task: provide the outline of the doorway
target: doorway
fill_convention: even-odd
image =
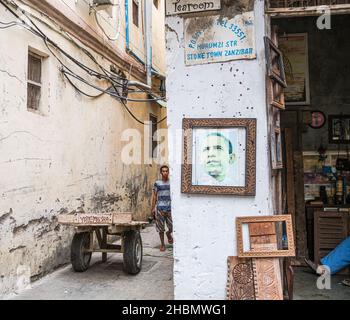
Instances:
[[[331,28],[319,30],[317,23],[318,16],[271,18],[271,29],[277,30],[278,47],[282,53],[288,88],[284,90],[285,109],[280,111],[280,126],[284,150],[284,163],[282,171],[282,211],[293,215],[297,255],[294,265],[301,268],[296,268],[296,278],[300,274],[300,283],[307,283],[304,273],[298,272],[305,266],[304,259],[309,259],[317,263],[346,238],[350,235],[350,58],[350,41],[347,37],[350,33],[350,16],[345,14],[331,16]],[[324,298],[350,299],[350,289],[340,286],[337,295],[324,290]],[[337,283],[350,275],[350,270],[347,268],[338,273],[333,280]],[[310,284],[316,289],[316,278],[311,276]],[[302,287],[296,282],[296,290],[302,292]],[[306,293],[307,289],[304,293],[304,298],[318,291]]]

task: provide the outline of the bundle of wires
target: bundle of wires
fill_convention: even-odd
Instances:
[[[134,90],[128,88],[128,79],[106,69],[100,64],[90,51],[80,45],[70,37],[70,39],[103,73],[99,72],[93,69],[79,61],[63,49],[43,32],[33,20],[28,12],[27,12],[12,1],[0,0],[0,2],[18,21],[6,22],[0,22],[0,29],[5,29],[16,26],[21,26],[43,40],[45,45],[50,52],[57,60],[61,65],[60,69],[62,73],[67,80],[75,89],[86,97],[94,99],[106,94],[118,99],[132,118],[139,123],[144,125],[145,123],[136,117],[127,106],[126,102],[142,102],[140,103],[164,100],[163,96],[158,98],[154,92],[145,90]],[[105,81],[110,84],[108,88],[102,88],[95,84],[91,83],[73,71],[71,67],[67,66],[57,54],[60,53],[90,76],[100,80]],[[135,92],[146,93],[157,98],[139,99],[128,98],[127,95],[120,94],[119,91],[137,93]],[[73,78],[100,92],[96,95],[88,94],[81,89],[71,80]],[[27,20],[22,19],[16,12],[16,11],[20,12]],[[165,117],[156,123],[158,124],[164,121],[168,117]]]

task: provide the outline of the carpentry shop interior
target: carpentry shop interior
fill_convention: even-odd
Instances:
[[[322,21],[318,20],[320,15],[309,15],[305,12],[298,15],[296,9],[293,15],[271,15],[271,29],[275,32],[278,48],[281,53],[284,69],[286,86],[282,91],[277,90],[280,85],[276,82],[277,89],[271,89],[272,100],[278,111],[275,119],[275,166],[282,170],[283,189],[281,193],[283,210],[293,216],[297,261],[303,263],[305,258],[317,263],[350,235],[350,86],[350,62],[349,58],[350,44],[349,38],[350,30],[350,15],[331,13],[328,28],[327,17]],[[271,11],[278,7],[279,1],[270,1]],[[349,275],[349,269],[343,269],[339,274]]]

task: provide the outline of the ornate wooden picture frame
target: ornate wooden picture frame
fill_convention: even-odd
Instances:
[[[271,78],[269,78],[268,85],[268,96],[270,105],[276,108],[284,110],[285,108],[284,88],[275,80]]]
[[[281,51],[278,48],[271,40],[270,38],[266,37],[264,37],[265,45],[265,51],[267,63],[267,67],[268,75],[271,78],[276,80],[283,88],[287,87],[286,77],[283,60],[283,56]]]
[[[243,259],[236,257],[229,256],[227,260],[228,269],[226,291],[226,300],[255,300],[255,285],[254,276],[253,263],[251,258]]]
[[[236,217],[237,242],[238,258],[262,258],[285,257],[295,257],[295,248],[293,228],[292,223],[292,219],[291,215],[276,215],[272,216],[266,216]],[[243,236],[243,224],[253,224],[266,223],[266,227],[270,228],[269,224],[274,222],[285,222],[286,226],[286,232],[288,245],[288,249],[284,250],[275,249],[274,246],[264,248],[260,248],[259,250],[244,251]]]
[[[181,189],[182,193],[227,195],[254,196],[256,191],[256,119],[222,119],[184,118],[183,123],[184,136],[183,143],[182,185]],[[221,158],[216,160],[214,154],[213,159],[206,161],[207,157],[206,153],[210,148],[217,152],[220,151],[230,155],[229,165],[223,166]],[[222,167],[226,168],[227,175],[225,180],[215,179],[219,177],[215,171]],[[211,146],[207,144],[203,147],[203,143],[213,143]],[[221,146],[215,141],[221,141]],[[227,177],[236,177],[231,179]]]

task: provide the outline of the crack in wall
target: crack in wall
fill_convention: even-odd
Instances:
[[[166,31],[169,31],[175,33],[178,43],[180,43],[179,36],[176,30],[172,28],[167,24],[165,25]]]
[[[41,141],[45,141],[44,140],[28,131],[24,131],[25,130],[21,131],[16,131],[12,132],[8,135],[2,138],[0,138],[0,142],[5,140],[9,138],[13,135],[15,134],[22,133],[30,135]],[[47,142],[49,142],[48,140]]]
[[[12,232],[13,232],[14,236],[15,235],[21,232],[25,231],[31,226],[37,224],[47,223],[51,223],[51,222],[48,218],[44,217],[40,217],[42,218],[30,220],[27,224],[23,224],[19,226],[14,227]]]
[[[9,250],[9,253],[13,253],[15,251],[26,248],[27,247],[22,245],[17,247],[16,247]]]
[[[4,214],[0,216],[0,224],[3,224],[6,219],[10,217],[10,216],[13,212],[12,208],[10,208],[10,211],[5,213]]]
[[[91,209],[95,212],[109,212],[115,210],[115,206],[124,199],[123,198],[122,196],[117,194],[105,194],[104,191],[99,191],[92,197],[91,201],[93,205],[93,209]]]
[[[15,79],[18,80],[22,85],[23,83],[23,81],[21,79],[14,75],[9,73],[8,71],[0,69],[0,72],[5,73],[10,77]]]

